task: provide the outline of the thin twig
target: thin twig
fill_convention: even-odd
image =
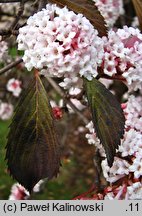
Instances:
[[[102,78],[104,78],[110,80],[115,80],[124,81],[125,83],[126,79],[120,75],[116,75],[111,77],[105,74],[103,74],[99,77]]]
[[[43,7],[44,9],[47,3],[45,0],[41,0],[39,1],[38,2],[38,11],[41,11],[42,9]]]
[[[11,3],[18,2],[22,2],[22,0],[0,0],[0,3]],[[30,0],[28,0],[23,1],[26,2]]]
[[[85,124],[88,124],[89,122],[87,118],[79,111],[81,110],[78,110],[74,104],[67,98],[66,97],[63,91],[62,90],[56,83],[52,78],[48,77],[46,77],[51,86],[55,89],[55,90],[64,100],[74,111],[80,118]]]
[[[73,200],[77,200],[82,198],[85,197],[93,192],[97,189],[95,186],[96,185],[92,185],[90,189],[86,192],[82,193],[82,194],[72,199]]]
[[[23,14],[24,10],[24,1],[21,1],[19,9],[17,14],[13,22],[13,24],[12,22],[10,29],[11,27],[11,31],[15,30],[16,27],[20,19]]]
[[[24,60],[21,59],[20,59],[16,60],[16,61],[9,64],[0,70],[0,75],[4,74],[6,72],[19,64]]]

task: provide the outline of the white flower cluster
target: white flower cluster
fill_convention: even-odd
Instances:
[[[114,25],[119,16],[123,14],[124,12],[123,5],[123,1],[121,0],[93,0],[101,13],[103,15],[108,26],[111,27]]]
[[[12,92],[13,96],[18,97],[19,97],[20,94],[22,90],[21,85],[21,81],[17,80],[19,79],[12,78],[8,81],[7,86],[7,90],[11,92]]]
[[[104,43],[104,48],[105,52],[102,67],[104,69],[104,73],[110,76],[120,75],[126,79],[128,86],[130,90],[134,90],[141,89],[142,87],[142,54],[141,56],[142,50],[142,35],[139,30],[140,29],[135,29],[131,27],[124,26],[123,29],[119,29],[115,32],[114,30],[110,30],[108,33],[108,37],[103,37]]]
[[[10,119],[13,113],[13,105],[5,102],[0,101],[0,119],[2,120],[6,120]]]
[[[132,200],[141,200],[142,198],[142,183],[138,182],[134,183],[130,186],[125,185],[125,184],[116,188],[115,187],[114,191],[112,187],[112,192],[110,187],[110,193],[108,189],[108,192],[104,197],[105,200],[123,200],[121,199],[129,200],[127,199]]]
[[[142,129],[142,97],[140,96],[136,97],[132,95],[131,95],[128,100],[127,105],[126,103],[126,108],[124,109],[126,117],[126,121],[125,123],[127,127],[130,127],[138,131],[141,131]]]
[[[101,143],[100,142],[99,138],[97,137],[95,131],[94,126],[92,121],[90,121],[86,126],[86,127],[89,131],[90,132],[86,134],[86,138],[87,138],[89,144],[94,144],[99,150],[101,156],[104,157],[106,156],[105,151]]]
[[[7,56],[7,54],[8,46],[6,42],[2,40],[2,36],[0,36],[0,62],[6,61],[5,60]]]
[[[125,131],[123,139],[121,140],[121,144],[117,152],[117,154],[114,160],[113,166],[110,168],[107,163],[107,159],[102,160],[102,167],[104,176],[109,183],[113,184],[119,180],[125,178],[125,183],[127,178],[128,180],[128,184],[126,188],[127,195],[128,199],[130,199],[135,196],[136,200],[139,195],[139,193],[142,194],[142,185],[141,181],[142,173],[142,105],[141,107],[142,102],[142,98],[140,97],[135,97],[131,94],[127,103],[122,105],[124,112],[126,120],[125,125]],[[103,146],[99,143],[96,137],[94,128],[92,122],[90,122],[87,126],[91,134],[87,134],[86,137],[88,139],[88,143],[95,144],[95,146],[99,149],[101,156],[105,157]],[[134,191],[139,191],[135,195],[131,192],[135,185],[135,180],[138,184],[139,182],[139,188]],[[106,197],[108,200],[109,196],[114,195],[110,198],[113,198],[115,194],[111,193]]]
[[[130,164],[126,161],[120,158],[116,157],[115,156],[113,166],[110,168],[107,163],[107,160],[106,159],[102,161],[102,167],[104,176],[108,182],[113,183],[120,179],[126,175],[130,174],[129,173],[129,168]]]
[[[23,58],[25,65],[29,71],[33,68],[36,68],[43,71],[42,72],[45,76],[49,76],[64,77],[67,84],[71,82],[77,82],[77,76],[84,76],[90,80],[97,75],[97,67],[101,65],[102,61],[103,51],[103,43],[102,39],[98,35],[98,31],[94,29],[91,23],[81,14],[76,14],[72,11],[70,11],[65,7],[62,9],[58,7],[54,4],[47,4],[46,8],[30,17],[27,22],[27,25],[21,28],[20,27],[18,38],[17,37],[18,45],[18,49],[25,51]]]
[[[138,182],[134,183],[132,185],[127,187],[127,197],[131,200],[141,200],[142,198],[142,183]]]

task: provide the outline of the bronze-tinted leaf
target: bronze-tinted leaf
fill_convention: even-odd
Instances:
[[[21,184],[27,189],[31,191],[36,183],[41,179],[46,178],[50,179],[55,176],[56,176],[59,170],[60,163],[59,148],[54,126],[50,105],[48,101],[47,94],[38,75],[36,74],[34,79],[29,83],[28,87],[23,94],[17,106],[13,120],[10,126],[10,131],[8,136],[8,140],[6,148],[7,149],[6,156],[8,167],[11,175]]]
[[[116,148],[117,149],[120,143],[120,139],[122,138],[124,131],[124,129],[125,119],[120,105],[112,93],[101,83],[96,79],[94,79],[91,81],[84,79],[85,87],[89,105],[91,109],[93,121],[96,132],[96,133],[104,147],[106,154],[108,163],[111,168],[116,152]]]
[[[138,17],[140,25],[140,29],[142,30],[142,0],[132,0],[136,11],[136,13]]]
[[[89,19],[90,21],[98,31],[100,36],[102,36],[107,35],[107,31],[106,24],[103,17],[96,6],[95,7],[95,3],[91,0],[50,0],[51,3],[55,3],[61,7],[67,6],[70,9],[77,13],[81,13]]]

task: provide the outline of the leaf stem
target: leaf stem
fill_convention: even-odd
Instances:
[[[19,64],[24,60],[21,59],[20,59],[16,60],[16,61],[9,64],[0,70],[0,75],[4,74],[6,72]]]
[[[55,90],[64,100],[74,111],[80,118],[85,124],[88,124],[89,122],[87,118],[79,111],[81,110],[78,110],[76,106],[67,98],[66,97],[63,91],[56,83],[51,77],[46,77],[46,78],[50,84]]]

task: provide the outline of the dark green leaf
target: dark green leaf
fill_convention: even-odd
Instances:
[[[125,118],[124,117],[123,112],[120,105],[112,93],[101,83],[96,79],[94,79],[91,81],[84,79],[85,87],[89,105],[91,109],[93,121],[96,132],[96,133],[104,147],[106,154],[108,163],[111,168],[116,152],[116,148],[117,149],[120,143],[120,139],[122,138],[124,131]]]
[[[50,2],[55,3],[61,7],[67,6],[70,10],[72,10],[77,13],[81,13],[89,19],[92,24],[98,31],[100,36],[102,36],[107,35],[107,31],[106,24],[103,17],[96,6],[95,7],[95,3],[91,0],[50,0]]]
[[[8,167],[11,175],[21,184],[30,191],[31,191],[36,183],[41,179],[46,178],[50,179],[58,174],[60,164],[59,147],[56,136],[55,131],[54,124],[51,112],[51,109],[48,101],[47,94],[38,75],[35,75],[35,78],[29,83],[28,87],[23,94],[16,108],[12,123],[10,126],[10,131],[8,136],[8,140],[6,148],[7,149],[6,156]]]

